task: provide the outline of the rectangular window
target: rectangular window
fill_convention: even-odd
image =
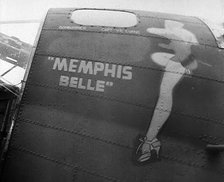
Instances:
[[[94,9],[96,10],[91,9],[87,10],[81,9],[83,10],[76,10],[72,13],[71,20],[75,23],[86,26],[100,26],[119,27],[131,27],[136,25],[138,21],[136,15],[132,13],[124,11],[110,10],[100,10]]]

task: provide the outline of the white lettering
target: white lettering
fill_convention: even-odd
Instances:
[[[136,30],[125,30],[125,33],[132,34],[140,34],[140,31]]]
[[[132,67],[128,66],[124,66],[123,69],[123,74],[126,74],[122,76],[122,79],[131,80],[132,78]]]
[[[78,80],[78,78],[76,77],[71,77],[69,87],[77,88]]]
[[[90,79],[88,79],[87,84],[87,90],[92,90],[92,91],[96,88],[92,86],[91,87],[92,80]]]
[[[70,61],[69,68],[69,72],[76,72],[77,64],[79,61],[80,60],[72,59]]]
[[[104,69],[104,64],[100,62],[96,62],[94,66],[94,75],[96,75],[99,71],[103,71]]]
[[[67,71],[67,62],[66,58],[63,58],[62,60],[59,58],[55,58],[55,61],[53,67],[54,71],[56,69],[60,71],[63,70],[63,71]]]
[[[106,77],[122,79],[127,80],[131,80],[132,78],[132,67],[130,66],[125,66],[116,64],[97,62],[83,60],[62,58],[48,57],[49,62],[50,61],[54,61],[53,67],[52,69],[54,70],[72,72],[78,74],[82,74],[97,75]],[[112,81],[102,80],[97,80],[89,78],[89,79],[86,78],[72,77],[61,75],[59,81],[59,86],[69,87],[74,88],[89,90],[91,91],[104,92],[106,86],[107,87],[113,87],[114,83]]]
[[[78,73],[83,72],[81,73],[88,74],[93,74],[93,66],[91,61],[86,61],[82,60],[80,63],[78,70]]]
[[[104,92],[105,85],[105,81],[97,80],[96,83],[96,91],[103,92]]]
[[[80,78],[78,84],[78,88],[81,89],[86,89],[86,86],[83,85],[83,78]]]
[[[61,75],[60,78],[59,85],[62,86],[68,86],[69,82],[69,78],[70,77],[66,76]]]
[[[111,77],[115,77],[116,67],[116,65],[112,64],[111,67],[113,68],[109,68],[110,64],[106,63],[105,65],[104,76],[109,76],[107,75],[111,74]]]
[[[86,30],[87,28],[83,26],[60,26],[57,28],[62,29],[76,30]]]
[[[120,65],[118,65],[117,72],[117,78],[121,78],[122,68],[122,66]]]
[[[74,88],[89,90],[91,91],[104,92],[105,88],[105,85],[109,87],[111,87],[113,86],[113,82],[107,82],[107,85],[105,81],[100,80],[94,81],[90,79],[85,80],[84,78],[73,77],[63,76],[63,74],[60,78],[59,86]]]
[[[112,31],[114,29],[110,28],[102,28],[101,31],[108,32],[108,31]]]

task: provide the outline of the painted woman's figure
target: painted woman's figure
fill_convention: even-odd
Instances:
[[[184,74],[190,74],[192,70],[197,68],[198,64],[191,52],[191,48],[192,44],[199,44],[194,34],[187,30],[183,28],[184,24],[179,22],[169,20],[165,20],[165,28],[148,28],[147,32],[154,34],[160,35],[167,38],[171,41],[169,44],[159,44],[160,47],[174,51],[174,54],[163,52],[156,52],[151,55],[152,60],[157,64],[164,67],[164,74],[161,82],[159,96],[148,130],[145,136],[142,140],[136,152],[138,155],[138,162],[144,162],[150,160],[152,155],[152,151],[154,150],[159,158],[159,152],[161,144],[157,137],[159,131],[167,120],[170,114],[172,109],[173,97],[173,90],[176,85],[180,81]]]

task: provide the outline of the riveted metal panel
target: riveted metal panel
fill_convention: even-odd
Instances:
[[[102,61],[112,63],[121,63],[127,65],[135,65],[139,67],[143,67],[161,70],[161,66],[159,66],[152,61],[151,55],[156,52],[162,52],[164,51],[172,54],[174,52],[171,50],[164,49],[159,46],[161,44],[166,44],[170,43],[170,40],[164,38],[152,37],[143,37],[130,35],[110,34],[108,33],[106,34],[98,32],[97,33],[93,32],[65,31],[44,31],[40,39],[40,43],[37,49],[37,55],[51,55],[55,57],[64,57],[82,59],[89,59],[95,61]],[[194,72],[193,76],[197,76],[215,80],[222,81],[223,79],[223,73],[222,71],[224,63],[223,62],[223,52],[222,52],[215,48],[203,45],[193,45],[187,41],[186,45],[192,46],[192,54],[198,59],[199,63],[198,68]]]
[[[138,23],[133,27],[125,28],[113,27],[109,28],[109,33],[130,34],[136,34],[140,36],[158,36],[150,34],[146,32],[147,29],[153,27],[161,28],[164,27],[164,22],[168,20],[180,22],[184,24],[184,28],[194,33],[196,36],[200,44],[210,46],[217,47],[217,44],[212,33],[209,29],[206,24],[205,24],[200,20],[196,18],[191,17],[179,16],[156,13],[150,13],[146,14],[135,11],[127,11],[135,14],[138,19]],[[69,11],[64,14],[57,13],[49,14],[48,18],[45,23],[43,29],[68,30],[76,30],[95,31],[103,33],[108,33],[108,28],[101,26],[90,26],[80,25],[74,22],[70,19],[72,11]],[[177,40],[181,40],[176,37]]]
[[[20,149],[15,149],[17,150],[13,150],[9,151],[7,162],[6,167],[5,165],[5,170],[10,171],[15,171],[12,173],[7,173],[7,174],[3,176],[2,181],[18,182],[19,181],[29,182],[30,181],[37,182],[41,181],[45,182],[50,181],[70,181],[72,182],[75,177],[76,174],[75,169],[70,166],[66,166],[62,164],[59,162],[55,161],[32,152],[25,152],[24,150]]]
[[[186,42],[178,39],[174,40],[157,34],[147,34],[146,28],[165,29],[165,15],[158,14],[158,17],[153,18],[153,12],[148,19],[145,12],[136,11],[142,21],[137,26],[125,31],[116,28],[108,29],[104,27],[67,27],[58,28],[58,26],[70,26],[69,21],[66,17],[70,9],[60,10],[55,11],[51,10],[46,20],[34,58],[32,63],[12,137],[3,177],[5,181],[16,181],[16,179],[28,181],[148,181],[168,181],[172,182],[187,181],[222,181],[224,173],[224,161],[223,154],[213,156],[204,150],[206,143],[218,144],[224,142],[223,103],[223,52],[216,48],[213,40],[205,27],[195,19],[183,17],[183,29],[194,34],[198,41],[197,45],[194,40]],[[151,121],[160,93],[163,78],[166,73],[179,77],[181,73],[181,79],[172,91],[172,112],[166,108],[156,108],[162,113],[171,113],[159,135],[162,145],[159,161],[145,165],[138,165],[134,159],[139,134],[144,135]],[[166,70],[166,64],[162,66],[156,63],[153,56],[158,56],[162,59],[166,56],[174,56],[176,52],[161,45],[173,43],[191,50],[191,54],[197,62],[197,68],[191,70],[191,73]],[[181,21],[181,17],[173,17],[173,21]],[[200,30],[207,39],[198,33]],[[20,168],[20,163],[24,163],[24,167]],[[193,61],[189,57],[187,61]]]

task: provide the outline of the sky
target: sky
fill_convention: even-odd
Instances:
[[[33,44],[38,29],[39,23],[7,24],[1,24],[1,22],[7,21],[24,20],[36,20],[40,21],[44,17],[46,13],[49,8],[60,7],[82,7],[101,8],[124,9],[146,10],[149,11],[164,12],[178,14],[203,17],[207,18],[217,23],[224,22],[224,0],[0,0],[0,31],[1,32],[18,37],[22,40],[29,43]]]

